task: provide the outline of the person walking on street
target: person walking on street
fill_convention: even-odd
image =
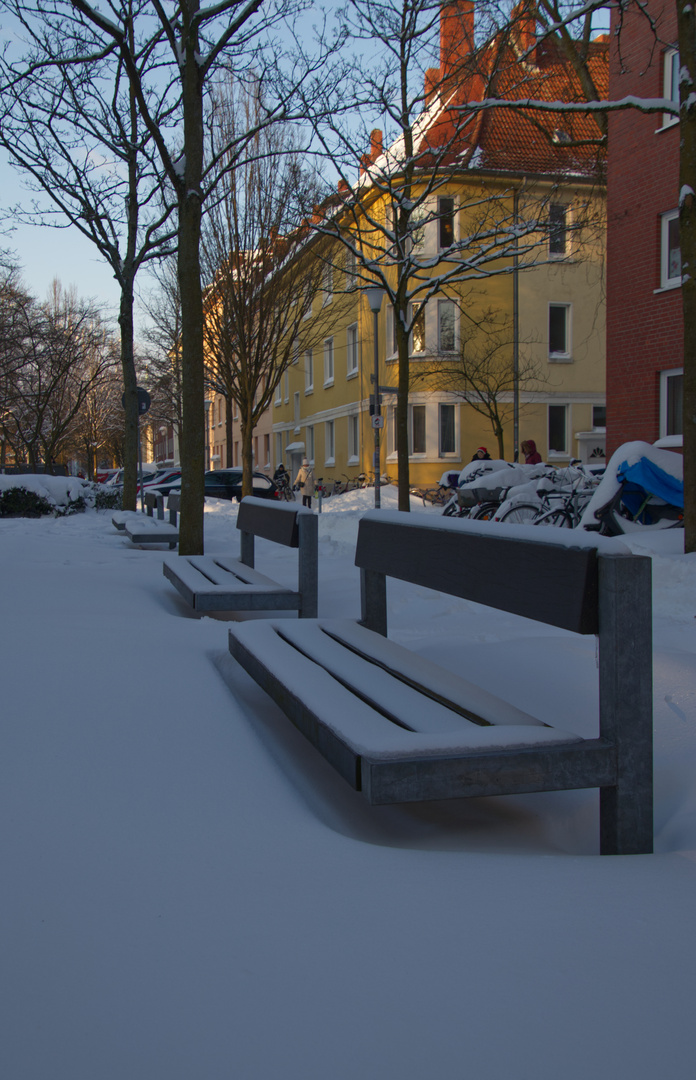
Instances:
[[[312,496],[314,492],[315,484],[315,479],[313,470],[310,466],[307,458],[303,458],[302,465],[297,474],[295,481],[295,487],[301,491],[303,506],[311,508]]]
[[[535,441],[530,439],[521,443],[521,450],[525,457],[525,464],[537,464],[542,462],[541,456],[537,450]]]

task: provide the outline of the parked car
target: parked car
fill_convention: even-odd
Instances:
[[[144,493],[158,493],[167,494],[172,484],[180,488],[181,476],[181,469],[168,468],[168,469],[159,470],[151,479],[145,479],[143,485]],[[138,484],[138,493],[140,489],[140,485]]]
[[[242,494],[242,468],[232,468],[205,472],[204,480],[206,497],[241,500]],[[281,494],[276,484],[267,476],[260,472],[254,472],[252,476],[253,495],[260,498],[281,499]]]
[[[102,469],[95,472],[95,482],[100,483],[107,483],[120,471],[117,469]]]

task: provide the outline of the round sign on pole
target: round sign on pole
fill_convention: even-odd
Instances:
[[[151,396],[144,388],[138,387],[137,390],[138,414],[144,414],[149,411],[151,404]],[[124,392],[122,396],[122,404],[125,410],[126,404],[126,396]]]
[[[371,419],[372,423],[372,427],[376,429],[380,429],[384,427],[384,420],[383,416],[379,415],[373,415]]]

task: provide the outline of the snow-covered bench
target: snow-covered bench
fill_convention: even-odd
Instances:
[[[165,559],[162,571],[195,611],[296,610],[300,618],[314,618],[317,612],[318,578],[318,539],[317,518],[309,509],[247,496],[240,503],[237,524],[240,533],[240,557],[202,556],[181,556]],[[255,569],[255,536],[298,550],[298,588],[294,590],[280,584]]]
[[[165,520],[165,498],[162,494],[146,493],[144,497],[147,513],[143,514],[132,514],[124,521],[124,530],[129,539],[135,544],[143,545],[167,543],[171,549],[175,548],[179,540],[178,517],[180,498],[179,494],[170,494],[167,500],[168,520]]]
[[[229,630],[229,650],[335,769],[373,804],[595,787],[600,788],[600,850],[604,854],[652,851],[652,704],[651,563],[611,540],[563,531],[488,525],[473,521],[430,520],[397,511],[372,511],[360,521],[355,564],[361,568],[362,621],[319,619],[304,623],[272,621],[244,623]],[[512,705],[387,639],[386,577],[396,578],[582,634],[599,634],[599,737],[589,739],[545,724]],[[558,701],[559,723],[563,724],[563,700]]]

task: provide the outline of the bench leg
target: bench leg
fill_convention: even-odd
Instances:
[[[298,514],[299,543],[298,552],[298,590],[300,597],[300,607],[298,613],[298,618],[316,618],[318,613],[318,526],[317,519],[314,515]]]
[[[616,745],[617,763],[617,785],[600,791],[600,850],[602,854],[645,854],[653,851],[652,660],[651,562],[649,558],[628,557],[620,555],[601,555],[599,561],[600,735]]]

